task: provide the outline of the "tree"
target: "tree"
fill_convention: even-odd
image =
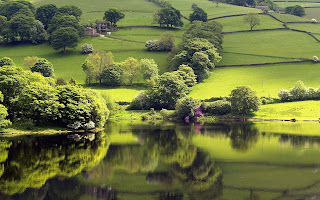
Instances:
[[[128,80],[129,84],[132,85],[133,81],[133,80],[138,78],[139,68],[140,68],[139,61],[136,59],[132,57],[127,58],[125,61],[121,63],[121,65],[123,69],[123,74],[124,78]]]
[[[201,21],[206,22],[207,20],[207,13],[202,9],[198,7],[193,8],[193,11],[194,9],[193,13],[190,14],[189,18],[191,22],[195,21],[198,20],[196,21]]]
[[[27,16],[20,14],[11,18],[8,24],[9,30],[14,34],[12,35],[19,36],[21,40],[22,41],[29,40],[30,38],[30,33],[31,29],[35,24],[35,19],[32,17]]]
[[[15,64],[11,58],[7,57],[4,57],[0,59],[0,67],[7,66],[14,66]]]
[[[58,10],[56,6],[52,4],[48,4],[41,6],[37,8],[35,16],[36,18],[37,19],[42,22],[46,30],[48,28],[49,24],[50,24],[52,19]]]
[[[30,33],[30,39],[33,44],[39,44],[44,42],[46,38],[47,34],[47,33],[44,28],[43,24],[38,20],[37,19],[32,27],[31,26]]]
[[[110,22],[111,24],[111,25],[115,26],[116,24],[119,20],[124,18],[125,16],[126,15],[117,8],[109,8],[104,14],[103,20],[104,19]]]
[[[171,32],[167,32],[163,33],[160,37],[159,42],[159,48],[163,51],[171,51],[172,48],[174,48],[175,44],[174,45],[175,41],[175,37],[174,39],[175,35]]]
[[[260,19],[258,14],[256,13],[248,13],[248,14],[244,16],[244,22],[249,24],[250,26],[250,30],[253,30],[254,25],[255,26],[259,26],[260,24]]]
[[[34,66],[34,65],[40,58],[36,56],[28,56],[24,58],[23,65],[24,66],[28,68],[30,68]]]
[[[72,27],[76,29],[79,36],[81,37],[83,34],[84,28],[80,25],[78,20],[74,16],[70,15],[57,15],[52,18],[52,19],[48,29],[48,33],[52,33],[56,30],[62,27]]]
[[[41,73],[44,77],[53,77],[53,66],[49,61],[44,58],[39,58],[41,59],[38,59],[36,63],[30,68],[32,72],[37,72]]]
[[[258,110],[261,103],[259,98],[257,96],[255,91],[251,91],[253,90],[249,87],[247,86],[240,86],[235,89],[232,90],[230,96],[231,105],[231,109],[234,113],[238,114],[242,114],[244,116],[254,111],[256,111]]]
[[[0,35],[3,31],[3,30],[7,28],[8,26],[8,22],[6,17],[5,16],[1,16],[0,14]]]
[[[4,105],[0,104],[0,127],[1,128],[5,127],[11,124],[12,123],[8,120],[6,120],[6,118],[8,115],[8,113],[6,107]],[[3,96],[0,90],[0,103],[3,101]]]
[[[185,32],[183,36],[183,42],[182,46],[184,46],[188,44],[189,40],[196,38],[202,38],[206,39],[217,48],[219,52],[222,52],[222,42],[223,37],[222,32],[223,27],[222,24],[216,21],[209,21],[205,22],[199,21],[194,21]]]
[[[64,15],[71,15],[73,16],[79,21],[82,14],[82,12],[80,8],[76,6],[72,5],[67,5],[60,7],[57,11],[57,13],[60,13]]]
[[[194,117],[194,114],[195,110],[199,104],[199,102],[191,97],[185,97],[183,98],[178,100],[175,107],[175,111],[179,119],[186,119],[184,118],[189,117],[190,119]]]
[[[156,22],[160,24],[160,27],[162,27],[162,25],[166,25],[167,27],[171,26],[182,27],[183,25],[183,21],[181,20],[181,16],[180,11],[172,7],[166,7],[156,12],[154,16],[156,21]]]
[[[116,64],[112,66],[105,69],[104,70],[101,75],[102,82],[108,85],[112,85],[113,86],[118,85],[122,82],[123,70],[120,64]]]
[[[295,15],[301,17],[305,16],[305,9],[302,7],[298,5],[294,5],[296,6],[290,6],[285,8],[285,13]]]
[[[8,20],[10,20],[13,15],[18,12],[21,8],[26,7],[25,5],[16,1],[12,1],[2,4],[0,4],[0,15],[7,17]]]
[[[158,70],[159,72],[158,66],[153,59],[141,59],[140,62],[140,67],[142,75],[145,80],[156,79],[158,76]]]
[[[156,109],[160,109],[164,108],[168,109],[172,109],[174,108],[177,101],[179,99],[186,96],[186,95],[190,90],[178,74],[166,72],[160,76],[159,77],[156,81],[155,85],[151,86],[147,91],[146,93],[147,95],[150,100],[150,105]]]
[[[184,64],[179,66],[178,70],[173,72],[174,73],[180,76],[181,78],[188,87],[192,87],[197,84],[197,79],[196,79],[197,77],[194,72],[192,68]]]
[[[181,64],[189,65],[194,71],[194,72],[197,76],[198,83],[199,82],[208,77],[210,73],[210,69],[214,68],[215,66],[221,59],[217,50],[208,40],[201,38],[195,38],[191,40],[190,40],[185,44],[183,48],[172,60],[172,67],[175,71]]]
[[[56,50],[63,49],[64,54],[66,54],[66,47],[73,48],[75,48],[78,44],[79,37],[78,32],[75,28],[71,27],[61,27],[52,33],[51,39],[51,43],[52,47]]]

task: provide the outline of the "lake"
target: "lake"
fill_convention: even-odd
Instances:
[[[96,200],[100,199],[125,200],[202,200],[220,199],[231,200],[244,200],[283,199],[288,200],[307,199],[314,200],[320,198],[320,124],[315,122],[270,122],[206,123],[184,124],[156,121],[147,122],[135,121],[109,121],[103,132],[95,133],[42,136],[28,136],[0,137],[0,200]]]

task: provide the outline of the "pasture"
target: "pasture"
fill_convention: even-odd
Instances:
[[[250,30],[250,26],[249,24],[244,22],[244,16],[240,16],[236,17],[232,17],[217,19],[216,21],[220,22],[223,26],[223,32],[230,32],[237,31]],[[259,17],[261,21],[261,25],[253,27],[254,30],[262,29],[266,29],[283,28],[283,27],[282,23],[277,21],[271,17],[267,15],[259,15]]]
[[[103,20],[104,12],[108,9],[114,7],[118,8],[125,13],[125,18],[118,22],[118,26],[148,25],[153,25],[153,15],[160,7],[150,2],[143,0],[125,0],[115,1],[95,0],[94,2],[85,0],[62,0],[64,1],[58,0],[29,0],[37,7],[47,4],[53,4],[59,7],[66,5],[75,5],[79,7],[83,11],[83,15],[81,17],[81,23],[86,24],[95,23],[96,20]]]
[[[290,22],[305,21],[310,21],[309,19],[296,16],[287,14],[281,14],[273,13],[270,15],[272,15],[278,19],[284,22]]]
[[[203,82],[193,87],[193,89],[188,96],[199,99],[206,99],[212,97],[225,96],[229,95],[231,90],[241,85],[245,85],[249,86],[256,91],[258,96],[267,96],[277,97],[280,88],[289,89],[299,80],[303,81],[308,87],[320,87],[320,64],[308,63],[302,64],[283,64],[249,67],[235,67],[217,68],[213,69],[210,77]]]

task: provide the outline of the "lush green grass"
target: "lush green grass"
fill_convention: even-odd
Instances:
[[[305,8],[306,15],[305,17],[309,19],[313,19],[314,18],[318,20],[320,19],[320,8]],[[319,5],[320,7],[320,4]]]
[[[291,6],[300,5],[302,7],[320,7],[320,3],[303,2],[275,2],[275,4],[279,7],[283,8]]]
[[[269,31],[239,33],[225,35],[223,44],[224,52],[242,54],[255,55],[288,59],[302,58],[307,59],[312,59],[313,55],[318,55],[320,44],[310,36],[304,33],[296,32],[288,30],[278,30],[276,31]],[[224,65],[225,59],[224,57],[222,61],[219,65]],[[236,64],[244,64],[242,63],[233,63]]]
[[[65,5],[75,5],[81,8],[83,14],[81,18],[81,23],[86,24],[95,23],[96,20],[102,20],[105,11],[109,8],[114,7],[118,8],[125,13],[125,18],[119,21],[118,24],[119,26],[140,25],[152,25],[153,21],[153,13],[160,8],[158,6],[150,2],[143,0],[125,0],[115,1],[95,0],[94,2],[85,0],[63,0],[65,1],[57,0],[29,0],[37,6],[37,7],[46,4],[54,4],[58,7]]]
[[[255,112],[255,114],[254,118],[269,119],[290,119],[294,118],[300,120],[318,120],[320,117],[320,101],[303,101],[299,102],[295,102],[285,103],[274,104],[262,105],[259,111]]]
[[[193,97],[199,99],[205,99],[214,96],[224,96],[229,95],[231,90],[241,85],[247,85],[257,92],[258,96],[270,96],[277,97],[277,94],[281,88],[291,88],[298,80],[302,80],[308,87],[319,87],[320,83],[320,64],[306,63],[304,64],[283,64],[252,67],[241,67],[219,68],[214,69],[211,76],[202,83],[195,86],[190,94]]]
[[[120,87],[113,87],[115,88],[107,87],[86,87],[92,89],[93,89],[102,94],[105,94],[111,97],[114,101],[119,102],[119,101],[126,102],[131,102],[134,97],[141,91],[145,89],[146,88],[141,87],[129,86],[122,86]]]
[[[193,12],[192,5],[194,2],[208,14],[208,18],[211,18],[223,16],[241,14],[245,14],[251,12],[260,12],[262,11],[258,9],[239,6],[232,5],[228,4],[220,3],[219,4],[217,8],[215,1],[201,0],[188,1],[184,0],[169,0],[173,7],[180,10],[182,14],[183,15],[187,17]]]
[[[309,21],[309,19],[296,16],[287,14],[280,14],[272,13],[274,14],[270,14],[282,21],[287,22],[302,21]]]
[[[216,21],[219,21],[223,26],[223,32],[229,32],[246,30],[250,30],[250,26],[248,23],[244,22],[244,16],[240,16],[236,17],[233,17],[217,19]],[[259,17],[261,21],[261,25],[254,27],[254,30],[261,29],[268,29],[279,28],[283,28],[282,24],[271,17],[267,15],[259,15]]]
[[[315,33],[320,34],[320,24],[313,24],[309,23],[305,24],[294,23],[292,24],[288,24],[289,27],[295,29],[306,31],[313,33]]]

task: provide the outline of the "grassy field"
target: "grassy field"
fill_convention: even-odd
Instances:
[[[243,16],[239,16],[237,17],[233,17],[217,19],[216,21],[219,21],[223,26],[223,32],[229,32],[246,30],[250,30],[250,28],[249,24],[244,22],[244,18]],[[261,21],[261,25],[254,27],[254,30],[261,29],[262,29],[283,28],[282,24],[271,17],[266,15],[260,15],[259,17]]]
[[[282,8],[284,8],[290,6],[300,5],[302,7],[320,7],[320,3],[315,3],[311,2],[307,1],[309,2],[275,2],[276,5]]]
[[[303,21],[309,21],[309,19],[296,16],[287,14],[279,14],[274,13],[270,14],[272,15],[278,19],[285,22]]]
[[[143,0],[121,0],[115,1],[95,0],[94,2],[85,0],[63,0],[65,1],[57,0],[29,0],[33,3],[38,7],[39,6],[47,4],[54,4],[58,7],[65,5],[75,5],[81,8],[83,12],[81,19],[81,23],[86,24],[94,23],[97,20],[102,20],[105,11],[110,8],[114,7],[118,8],[125,13],[125,18],[119,21],[118,24],[119,26],[140,25],[153,25],[153,13],[160,8],[158,6],[150,2]]]
[[[254,118],[265,119],[290,119],[294,118],[298,120],[318,120],[320,117],[320,101],[303,101],[299,102],[294,102],[286,103],[274,104],[262,105],[259,111],[255,112],[254,114]]]
[[[313,19],[314,18],[318,20],[320,19],[320,8],[305,8],[306,15],[305,17],[309,19]],[[319,5],[320,7],[320,4]]]
[[[257,96],[270,96],[276,97],[280,88],[291,88],[298,80],[302,80],[308,87],[319,87],[320,83],[320,64],[307,63],[305,64],[287,64],[250,67],[241,67],[219,68],[214,69],[211,76],[202,83],[195,86],[189,96],[199,99],[205,99],[214,96],[224,96],[229,95],[231,90],[241,85],[247,85],[257,92]]]

